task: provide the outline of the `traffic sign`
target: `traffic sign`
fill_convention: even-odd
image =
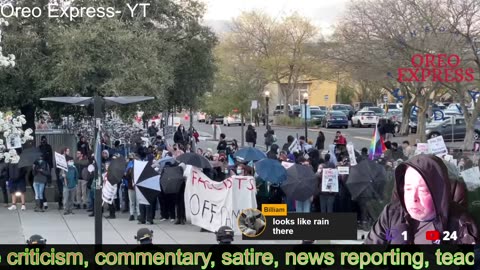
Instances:
[[[389,96],[385,95],[383,97],[384,102],[387,102],[388,101],[388,97]]]

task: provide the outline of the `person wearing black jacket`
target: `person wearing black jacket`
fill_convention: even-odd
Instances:
[[[82,136],[81,135],[80,140],[77,144],[77,151],[80,151],[84,156],[88,156],[88,155],[90,151],[89,145],[84,136]]]
[[[325,140],[325,136],[323,132],[321,131],[320,130],[316,141],[315,147],[317,150],[321,150],[325,149],[324,146]]]
[[[257,138],[257,133],[253,125],[248,125],[246,133],[246,141],[250,147],[255,147]]]
[[[226,136],[223,132],[221,135],[220,133],[220,140],[217,146],[217,149],[218,153],[226,153],[227,149],[227,144],[226,139],[225,141]]]
[[[184,146],[189,143],[188,133],[186,132],[185,127],[181,124],[180,124],[177,129],[177,130],[174,135],[174,143],[177,144]]]
[[[151,126],[149,128],[148,126],[147,132],[150,138],[151,137],[156,137],[159,130],[156,126],[156,122],[152,122]]]
[[[278,152],[279,146],[277,144],[273,144],[270,149],[267,153],[267,158],[272,159],[276,159],[274,160],[278,159]]]
[[[284,151],[288,154],[290,154],[289,148],[293,142],[295,140],[293,136],[289,135],[288,137],[287,135],[287,143],[284,144],[282,148],[282,151]]]

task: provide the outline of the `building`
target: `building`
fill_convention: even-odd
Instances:
[[[287,104],[296,105],[303,104],[303,94],[308,93],[309,100],[308,104],[312,106],[329,106],[336,103],[337,91],[337,82],[333,81],[326,80],[310,79],[305,79],[298,82],[295,90],[292,94]],[[269,83],[265,88],[265,90],[270,92],[270,107],[274,109],[276,105],[285,104],[285,99],[283,96],[277,83]],[[279,87],[286,87],[288,84],[283,84]]]

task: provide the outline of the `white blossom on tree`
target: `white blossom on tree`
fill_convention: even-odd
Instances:
[[[30,128],[24,131],[23,132],[22,127],[26,122],[24,115],[17,116],[13,116],[12,113],[6,113],[0,112],[0,134],[4,134],[1,136],[7,140],[13,137],[14,138],[19,138],[22,144],[26,143],[25,142],[33,140],[33,136],[30,135],[34,132]],[[15,149],[7,149],[8,143],[0,138],[0,159],[5,159],[6,163],[12,162],[13,163],[18,163],[19,157]]]
[[[1,18],[0,19],[0,67],[14,67],[15,65],[15,55],[11,54],[10,54],[6,56],[3,53],[3,49],[1,45],[2,39],[3,30],[2,32],[2,26],[8,26],[8,22],[5,19]]]

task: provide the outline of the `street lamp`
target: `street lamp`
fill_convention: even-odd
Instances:
[[[308,97],[308,93],[304,93],[303,95],[304,103],[304,110],[305,126],[305,142],[308,142],[308,131],[307,114],[307,109]]]
[[[269,124],[269,103],[270,93],[268,90],[264,92],[266,105],[266,126],[270,125]]]

